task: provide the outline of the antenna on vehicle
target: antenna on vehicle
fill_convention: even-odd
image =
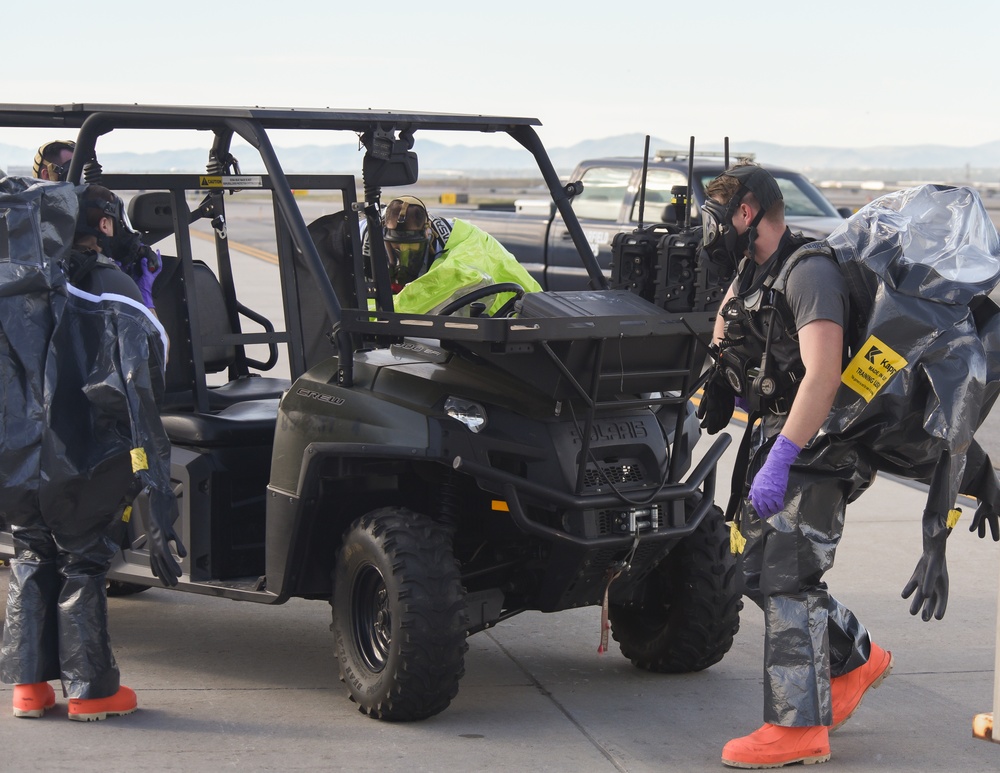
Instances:
[[[639,194],[640,192],[638,219],[638,230],[642,230],[643,226],[646,186],[648,166],[650,135],[646,134],[645,138],[641,181]]]
[[[684,222],[685,229],[691,228],[691,205],[694,183],[693,176],[694,160],[695,138],[693,134],[690,138],[688,172],[688,189],[686,197],[685,206],[686,212]]]
[[[724,159],[725,169],[728,169],[730,165],[729,144],[729,138],[727,135],[724,139]]]

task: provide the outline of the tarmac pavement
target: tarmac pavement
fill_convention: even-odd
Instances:
[[[597,655],[601,615],[596,607],[551,614],[525,613],[471,638],[459,694],[447,711],[420,723],[382,723],[359,714],[338,679],[326,602],[297,600],[274,607],[154,589],[135,596],[110,599],[111,636],[124,681],[139,693],[139,712],[98,723],[68,723],[64,700],[42,719],[27,720],[0,713],[0,771],[71,770],[75,773],[129,771],[377,771],[381,773],[523,770],[550,771],[721,771],[720,752],[725,741],[756,729],[761,722],[762,615],[754,605],[745,609],[735,645],[722,662],[703,672],[678,677],[637,671],[613,646],[608,654]],[[972,716],[992,709],[999,545],[967,532],[968,513],[959,524],[949,543],[950,600],[944,621],[923,623],[899,596],[919,556],[923,490],[885,477],[848,510],[848,521],[835,568],[826,576],[832,591],[861,617],[879,643],[895,653],[893,675],[867,697],[853,718],[833,736],[829,771],[998,771],[1000,745],[972,738]],[[720,468],[720,481],[728,480],[732,448]],[[0,685],[0,705],[10,705],[11,687]]]

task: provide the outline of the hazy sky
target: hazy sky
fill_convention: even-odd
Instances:
[[[543,142],[553,147],[635,131],[685,144],[691,134],[703,142],[759,140],[791,145],[861,146],[935,144],[969,146],[1000,139],[1000,66],[997,55],[1000,5],[989,0],[773,2],[633,0],[590,3],[547,0],[381,3],[334,0],[122,2],[111,0],[89,5],[60,0],[38,3],[8,2],[2,12],[7,67],[0,99],[6,102],[125,102],[358,108],[505,114],[540,118]],[[3,131],[0,142],[36,147],[37,131]]]

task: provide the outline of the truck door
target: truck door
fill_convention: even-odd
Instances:
[[[595,166],[587,169],[581,177],[585,190],[573,200],[573,207],[595,256],[609,278],[611,268],[611,241],[625,219],[626,196],[633,170],[627,167]],[[561,215],[557,211],[550,229],[547,252],[546,289],[555,291],[585,289],[589,288],[589,278]]]

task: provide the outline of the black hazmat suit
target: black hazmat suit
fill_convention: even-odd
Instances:
[[[924,519],[924,554],[914,573],[914,614],[924,605],[924,619],[943,610],[948,587],[940,588],[948,516],[959,492],[978,497],[983,504],[977,517],[996,519],[998,482],[990,460],[972,436],[996,398],[1000,374],[999,318],[987,296],[1000,278],[1000,251],[995,230],[973,190],[922,186],[878,199],[851,218],[824,243],[796,246],[786,238],[775,272],[768,277],[762,296],[746,291],[721,313],[728,318],[717,375],[750,403],[751,421],[760,420],[743,450],[747,463],[734,487],[740,530],[746,541],[741,560],[746,594],[765,611],[765,722],[787,726],[829,725],[832,720],[829,680],[865,663],[870,653],[870,635],[852,612],[830,595],[821,577],[831,566],[843,528],[846,505],[865,491],[880,468],[931,484]],[[746,499],[750,484],[782,427],[801,369],[793,319],[782,296],[790,273],[804,260],[827,260],[834,256],[847,280],[852,312],[845,329],[852,353],[828,421],[791,466],[784,508],[766,521],[759,520]],[[778,393],[765,397],[753,388],[769,335],[768,373],[776,378]]]
[[[78,208],[78,190],[69,183],[46,183],[18,178],[0,179],[0,206],[8,206],[7,263],[0,258],[0,368],[5,391],[0,409],[5,430],[0,441],[0,468],[4,491],[3,519],[13,535],[15,550],[0,665],[0,680],[16,685],[60,679],[67,697],[91,699],[114,695],[120,680],[107,632],[106,572],[121,543],[136,495],[148,496],[147,541],[154,573],[166,582],[175,581],[180,567],[167,565],[176,503],[169,479],[169,447],[155,402],[162,392],[167,340],[162,328],[143,303],[134,282],[104,257],[72,251]],[[71,286],[63,268],[79,272]]]

